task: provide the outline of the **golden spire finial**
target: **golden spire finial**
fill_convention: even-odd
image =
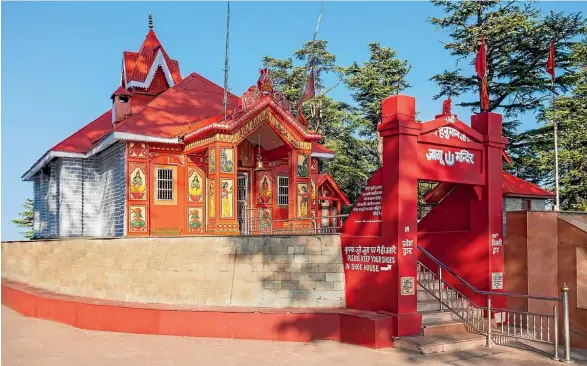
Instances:
[[[149,29],[152,30],[153,30],[153,18],[151,13],[149,13]]]

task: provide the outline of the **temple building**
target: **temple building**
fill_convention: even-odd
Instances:
[[[306,121],[292,115],[290,102],[272,86],[269,72],[265,69],[256,83],[240,97],[228,93],[225,114],[224,89],[195,72],[182,79],[178,61],[171,58],[158,39],[150,22],[148,34],[138,52],[123,52],[121,84],[111,95],[112,108],[49,150],[23,176],[23,181],[34,181],[34,233],[37,238],[83,236],[103,237],[120,236],[167,236],[208,234],[233,235],[326,228],[336,225],[336,216],[349,201],[331,177],[320,171],[320,159],[333,159],[334,153],[320,144],[321,135],[309,129]]]

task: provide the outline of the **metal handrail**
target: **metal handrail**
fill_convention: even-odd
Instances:
[[[535,299],[539,300],[560,301],[562,300],[562,297],[543,296],[537,295],[531,295],[515,293],[505,292],[499,292],[491,291],[479,290],[465,280],[448,267],[441,262],[437,259],[430,253],[423,248],[419,246],[417,246],[418,249],[434,262],[452,275],[465,285],[471,290],[477,294],[481,295],[496,296],[504,296],[522,298]]]
[[[492,347],[492,314],[501,313],[505,318],[501,323],[501,334],[496,329],[495,337],[510,337],[526,339],[553,344],[554,350],[553,359],[558,360],[559,328],[558,323],[559,319],[557,302],[562,302],[563,340],[564,357],[561,361],[571,363],[570,352],[570,340],[568,287],[565,283],[561,288],[561,297],[530,295],[505,292],[483,291],[476,288],[431,254],[421,247],[416,247],[439,266],[436,274],[419,261],[418,266],[428,272],[432,277],[426,282],[421,282],[418,274],[418,284],[440,302],[440,311],[445,307],[476,331],[486,335],[486,347]],[[502,296],[551,301],[555,301],[552,315],[537,314],[519,310],[498,309],[491,306],[491,296]],[[448,272],[476,294],[487,296],[487,305],[483,307],[475,304],[443,279],[443,269]],[[439,296],[436,296],[434,286],[430,289],[426,287],[427,282],[437,282]],[[543,326],[542,319],[547,319],[546,339],[543,339]],[[550,320],[552,318],[554,335],[552,343],[550,339]],[[484,309],[486,316],[475,315],[478,309]],[[520,333],[516,329],[516,313],[518,316]],[[443,301],[444,288],[446,288],[448,301]],[[453,309],[451,305],[453,300],[457,300],[457,309]],[[510,314],[513,314],[513,329],[511,333],[511,323]],[[473,322],[470,321],[470,312],[473,307]],[[539,321],[539,331],[537,335],[537,327],[536,316]],[[456,296],[452,300],[450,294],[451,290]],[[462,300],[460,304],[462,308],[458,308],[459,304],[459,296]],[[503,332],[506,325],[507,332]],[[467,315],[462,317],[461,312]],[[533,330],[529,329],[532,323]],[[467,300],[467,306],[463,301]],[[485,329],[485,322],[488,323]],[[526,320],[524,325],[524,316]],[[524,335],[524,326],[526,330]]]

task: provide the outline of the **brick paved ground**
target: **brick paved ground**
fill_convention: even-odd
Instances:
[[[303,343],[194,338],[142,335],[87,331],[51,322],[25,317],[2,306],[2,366],[24,365],[63,366],[76,365],[99,366],[122,365],[126,366],[205,365],[231,366],[236,365],[295,365],[312,366],[343,365],[362,366],[393,365],[473,365],[477,366],[496,365],[518,366],[543,365],[561,365],[542,356],[528,352],[499,347],[491,349],[481,348],[477,351],[425,356],[395,349],[379,351],[327,341]],[[577,363],[587,365],[587,356]]]

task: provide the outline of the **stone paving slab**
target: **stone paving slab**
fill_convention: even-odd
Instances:
[[[329,341],[321,341],[305,343],[179,337],[130,334],[82,330],[65,325],[23,316],[2,306],[2,366],[28,365],[61,366],[79,365],[96,366],[149,366],[216,365],[220,366],[239,365],[247,366],[258,365],[294,365],[315,366],[335,365],[339,366],[350,365],[378,366],[387,365],[473,365],[477,366],[496,365],[518,366],[535,365],[562,365],[543,356],[529,352],[497,346],[491,349],[483,347],[473,350],[448,354],[424,355],[396,349],[375,350]]]

